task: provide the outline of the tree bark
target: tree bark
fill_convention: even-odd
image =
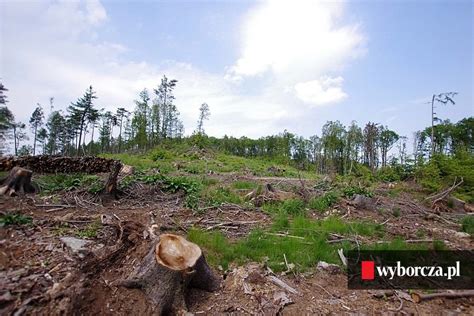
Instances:
[[[110,173],[106,183],[105,188],[106,193],[107,193],[115,197],[117,197],[118,190],[117,187],[117,178],[119,174],[122,167],[122,165],[119,161],[115,161],[111,166],[110,169]]]
[[[140,265],[134,272],[130,278],[119,282],[120,285],[129,288],[136,288],[142,290],[154,306],[154,312],[159,315],[166,314],[184,314],[187,310],[185,297],[189,288],[197,288],[209,291],[216,291],[220,286],[220,281],[212,272],[200,248],[195,244],[188,241],[184,238],[180,236],[171,234],[164,234],[159,237],[159,242],[153,246],[145,257]]]
[[[0,195],[15,196],[21,194],[30,193],[34,193],[37,191],[31,182],[31,179],[33,172],[29,170],[19,167],[14,167],[6,178],[0,181]]]

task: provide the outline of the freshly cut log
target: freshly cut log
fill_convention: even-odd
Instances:
[[[10,172],[8,176],[0,181],[0,195],[14,196],[16,195],[28,193],[35,193],[36,189],[31,182],[31,179],[33,172],[29,170],[19,167],[14,167]]]
[[[185,299],[188,288],[197,288],[209,291],[216,291],[220,286],[220,280],[212,272],[199,246],[191,242],[180,236],[172,234],[163,234],[159,236],[159,242],[152,246],[140,265],[129,279],[120,282],[120,285],[129,288],[137,288],[142,290],[147,296],[154,306],[154,311],[158,314],[176,314],[185,313],[187,310]]]

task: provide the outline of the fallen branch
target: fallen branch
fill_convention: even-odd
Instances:
[[[343,252],[343,249],[338,249],[337,251],[342,263],[346,268],[348,264],[347,261],[347,260]]]
[[[305,238],[303,237],[291,235],[280,233],[273,233],[267,232],[264,234],[269,235],[282,237],[286,237],[298,239],[305,240]]]
[[[430,294],[412,293],[411,296],[413,300],[415,303],[419,303],[424,300],[428,300],[436,298],[455,298],[470,297],[474,296],[474,290],[465,290],[467,291],[453,292],[432,293]]]
[[[279,286],[284,289],[293,294],[298,294],[297,290],[296,290],[278,278],[274,276],[268,276],[271,282],[278,286]]]
[[[426,196],[425,200],[437,199],[442,196],[444,196],[448,194],[454,190],[456,188],[463,183],[463,179],[461,176],[461,179],[459,183],[457,183],[457,177],[456,177],[452,186],[449,188],[443,191],[427,197]]]
[[[337,297],[331,293],[322,286],[316,283],[313,283],[325,292],[334,299],[338,301],[341,305],[342,307],[349,311],[352,310],[347,306],[346,306],[344,301],[341,299]]]
[[[437,241],[441,241],[446,242],[445,240],[427,239],[414,239],[412,240],[405,240],[406,243],[432,243]],[[377,244],[389,243],[391,241],[377,241]]]

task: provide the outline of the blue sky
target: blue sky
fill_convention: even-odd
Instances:
[[[211,109],[211,117],[205,128],[208,134],[216,136],[228,135],[257,137],[287,130],[306,136],[320,134],[322,125],[329,120],[339,120],[347,126],[353,119],[362,125],[369,121],[385,124],[406,137],[430,124],[429,105],[425,104],[433,93],[457,90],[456,105],[438,109],[439,116],[454,121],[473,114],[473,5],[471,1],[349,1],[345,2],[291,1],[254,2],[248,1],[91,1],[4,1],[0,3],[1,34],[0,77],[8,89],[9,105],[19,120],[26,121],[37,103],[47,105],[50,96],[55,97],[55,108],[64,109],[92,83],[98,95],[97,105],[112,110],[120,106],[134,108],[133,102],[142,88],[155,88],[163,74],[179,80],[175,98],[188,134],[194,130],[200,103],[207,102]]]

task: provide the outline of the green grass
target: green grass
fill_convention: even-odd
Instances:
[[[14,225],[27,225],[32,223],[32,218],[21,214],[12,213],[14,214],[8,214],[0,215],[0,227]]]
[[[320,197],[315,197],[310,200],[308,204],[309,208],[317,210],[321,212],[323,212],[330,208],[332,206],[337,203],[338,199],[338,195],[334,192],[329,192],[324,195]]]
[[[239,190],[252,190],[256,188],[257,188],[258,184],[254,182],[248,181],[235,181],[234,183],[233,181],[232,187]]]
[[[101,226],[100,222],[96,221],[94,222],[89,224],[84,228],[76,231],[76,236],[80,238],[93,238],[97,237],[97,234],[101,227]]]
[[[400,217],[401,213],[400,210],[401,212],[400,208],[396,207],[392,210],[392,215],[397,218]]]
[[[464,216],[461,221],[462,229],[465,232],[471,234],[471,236],[474,236],[474,216],[472,215],[466,215],[468,216]]]
[[[205,204],[209,206],[218,206],[224,203],[240,204],[244,203],[242,197],[230,189],[230,188],[218,186],[219,187],[212,187],[204,191],[201,196]]]
[[[304,203],[302,200],[298,199],[289,199],[282,202],[281,206],[281,210],[288,214],[296,216],[297,215],[303,215],[305,214]]]
[[[386,250],[396,251],[413,250],[427,250],[431,249],[438,250],[447,250],[447,248],[443,241],[440,240],[436,240],[432,243],[407,243],[400,237],[398,237],[388,242],[366,245],[362,245],[360,250],[375,250],[379,251]]]
[[[50,194],[63,191],[70,191],[75,190],[81,188],[85,188],[90,193],[94,194],[98,193],[104,189],[104,183],[98,176],[94,175],[81,174],[55,174],[43,175],[39,176],[36,181],[40,188],[42,194]]]
[[[364,222],[351,222],[347,223],[336,217],[330,217],[324,220],[316,221],[298,215],[292,221],[284,211],[277,215],[271,228],[266,230],[258,229],[251,232],[248,237],[231,243],[220,232],[210,232],[194,229],[189,232],[188,238],[205,249],[210,263],[215,265],[219,264],[225,268],[232,262],[241,264],[248,261],[261,262],[266,261],[269,266],[276,271],[287,269],[282,263],[285,255],[288,261],[295,264],[298,270],[303,270],[316,265],[319,260],[335,263],[339,263],[337,252],[338,248],[350,249],[351,245],[347,241],[336,245],[328,244],[326,241],[330,233],[346,234],[350,235],[355,234],[366,236],[383,235],[383,226]],[[294,237],[277,236],[273,234],[286,234]]]
[[[122,154],[101,154],[100,156],[105,158],[114,159],[120,160],[124,164],[136,167],[137,169],[144,170],[152,168],[156,168],[158,167],[158,163],[157,162],[152,160],[148,155],[136,154],[130,154],[124,153]]]
[[[295,167],[285,164],[281,164],[279,161],[259,158],[248,158],[215,152],[209,149],[205,151],[205,157],[186,144],[176,144],[170,145],[164,144],[151,150],[147,153],[130,155],[131,154],[102,154],[101,157],[108,158],[117,159],[121,161],[125,164],[133,166],[140,170],[144,171],[153,168],[159,169],[162,174],[184,173],[191,174],[205,174],[211,170],[218,173],[251,173],[257,176],[273,176],[272,172],[267,170],[273,166],[282,170],[281,177],[298,177],[299,172],[303,178],[316,179],[319,177],[313,172],[305,171],[299,171]]]

